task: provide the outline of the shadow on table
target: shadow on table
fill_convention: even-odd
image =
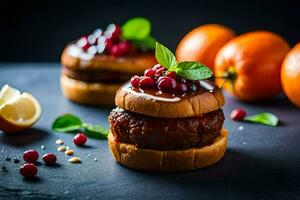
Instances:
[[[248,153],[233,149],[228,149],[227,153],[221,161],[215,165],[207,168],[190,172],[161,174],[162,173],[153,173],[137,172],[149,179],[154,179],[158,182],[164,182],[164,184],[177,186],[181,188],[184,187],[196,192],[195,194],[197,197],[197,191],[201,191],[205,190],[210,191],[212,195],[216,192],[220,195],[220,191],[224,192],[225,197],[227,192],[233,195],[237,194],[242,195],[248,195],[248,197],[252,195],[258,196],[259,195],[268,197],[278,195],[279,192],[283,195],[287,195],[286,192],[296,189],[297,179],[295,179],[295,171],[291,173],[291,164],[281,162],[276,159],[276,152],[274,152],[274,157],[270,158],[257,157]]]
[[[30,144],[39,142],[40,141],[45,139],[45,138],[49,137],[50,133],[44,130],[37,128],[30,128],[30,129],[23,131],[19,133],[8,133],[10,134],[2,133],[0,135],[0,142],[4,144],[15,146],[25,146]]]

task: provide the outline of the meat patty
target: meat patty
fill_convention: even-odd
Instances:
[[[111,111],[109,118],[112,133],[114,136],[116,141],[119,142],[134,144],[140,148],[146,148],[160,150],[179,150],[197,147],[202,147],[210,144],[219,136],[224,120],[224,115],[222,110],[220,109],[216,111],[205,114],[200,117],[176,118],[162,118],[152,117],[127,111],[120,108],[117,108]]]
[[[91,70],[79,70],[71,69],[67,67],[63,67],[62,73],[70,78],[77,80],[88,82],[97,83],[123,83],[129,80],[134,74],[131,74],[119,72],[110,71],[106,70],[107,71]]]

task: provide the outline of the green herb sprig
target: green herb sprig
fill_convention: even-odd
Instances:
[[[263,113],[262,113],[245,117],[244,120],[245,121],[251,122],[254,123],[262,124],[270,126],[277,126],[279,122],[279,121],[278,117],[271,113],[267,113],[265,112]]]
[[[98,125],[83,122],[79,117],[69,113],[60,116],[56,118],[52,125],[51,129],[55,132],[74,133],[81,131],[85,133],[88,137],[90,137],[98,139],[107,139],[107,138],[109,131],[102,127],[101,125],[97,124]]]
[[[179,62],[177,61],[175,56],[168,48],[157,42],[156,44],[155,55],[158,62],[160,64],[168,69],[168,71],[173,71],[180,76],[186,79],[191,80],[201,80],[210,78],[213,74],[213,73],[209,68],[204,65],[200,63],[191,61]]]
[[[144,49],[154,50],[156,41],[151,35],[151,31],[152,27],[151,28],[151,23],[148,19],[141,17],[136,17],[131,19],[124,23],[122,27],[122,37],[127,40],[131,40],[135,46],[139,48]]]

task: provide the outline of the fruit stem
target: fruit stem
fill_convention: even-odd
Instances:
[[[228,81],[230,81],[231,87],[232,92],[234,89],[234,83],[237,78],[237,75],[235,70],[234,67],[230,66],[229,68],[228,66],[228,70],[224,72],[225,73],[221,76],[218,76],[214,78],[217,79],[224,79],[224,81],[221,86],[221,88],[222,88],[224,84]]]

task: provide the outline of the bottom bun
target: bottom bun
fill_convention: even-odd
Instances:
[[[187,171],[207,167],[214,164],[222,158],[226,151],[228,134],[227,130],[222,129],[219,137],[215,140],[213,144],[200,148],[194,148],[183,150],[161,151],[158,150],[144,149],[137,148],[135,145],[124,143],[119,143],[114,140],[114,136],[110,133],[108,139],[109,146],[112,153],[116,161],[127,167],[140,170],[151,171],[171,172],[182,171]]]
[[[77,103],[85,104],[90,105],[114,105],[115,100],[114,102],[116,92],[121,85],[122,84],[109,84],[93,83],[89,83],[82,81],[72,79],[64,75],[62,75],[60,80],[61,84],[61,88],[63,93],[65,97]]]

